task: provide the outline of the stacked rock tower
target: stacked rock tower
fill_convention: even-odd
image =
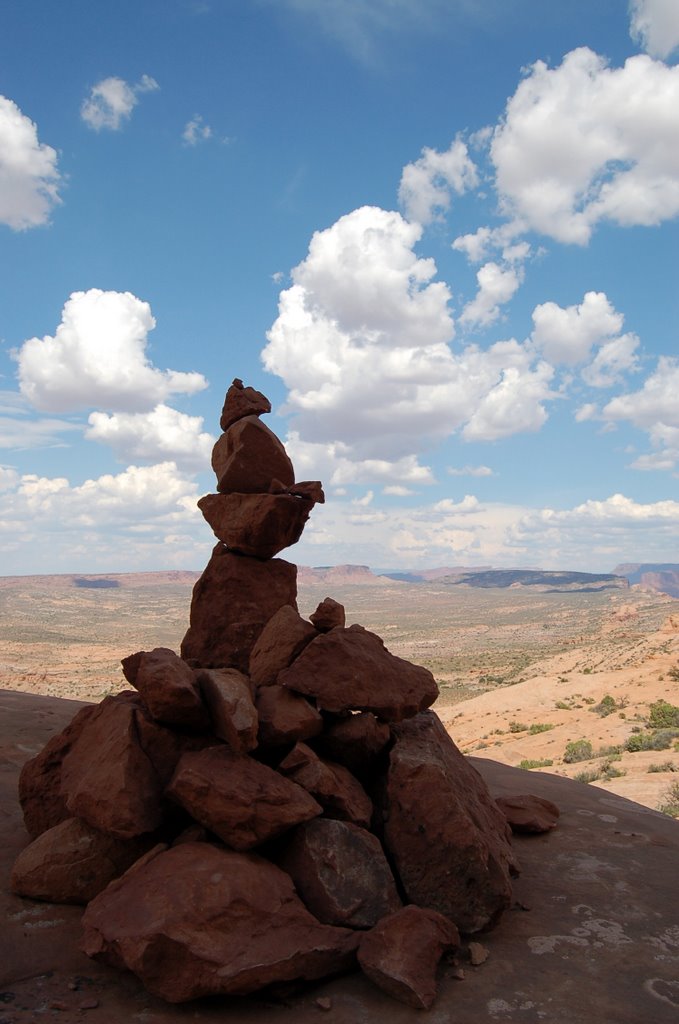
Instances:
[[[88,955],[136,974],[151,992],[173,1003],[211,994],[243,995],[280,983],[312,980],[360,966],[373,982],[411,1006],[428,1007],[435,998],[438,961],[459,946],[461,937],[496,925],[511,899],[510,875],[516,871],[507,821],[474,768],[461,755],[431,708],[439,692],[431,672],[390,654],[379,637],[359,625],[346,625],[343,607],[328,597],[306,621],[297,611],[296,566],[274,556],[298,540],[314,504],[325,500],[320,482],[295,482],[293,467],[280,441],[260,419],[271,407],[265,396],[235,380],[227,392],[213,457],[218,489],[198,503],[219,541],[193,593],[189,627],[178,654],[163,648],[131,654],[121,662],[131,688],[85,709],[23,769],[19,787],[25,822],[33,841],[18,857],[11,880],[14,891],[29,898],[85,904],[83,949]]]

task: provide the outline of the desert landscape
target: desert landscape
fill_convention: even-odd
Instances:
[[[357,622],[380,635],[392,653],[431,669],[442,691],[435,708],[463,752],[539,772],[574,778],[658,810],[679,814],[679,725],[670,709],[679,702],[679,600],[638,586],[603,591],[552,593],[529,587],[475,589],[434,579],[414,584],[376,576],[357,567],[342,567],[322,572],[299,569],[299,611],[307,617],[326,595],[346,605],[347,622]],[[119,660],[134,651],[163,646],[178,650],[188,622],[191,591],[199,573],[169,572],[98,577],[46,576],[0,578],[0,689],[94,702],[125,687]]]

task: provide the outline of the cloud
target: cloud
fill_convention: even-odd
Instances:
[[[477,273],[478,290],[475,298],[466,305],[460,317],[460,323],[472,327],[476,326],[485,327],[496,321],[500,315],[500,307],[508,302],[514,295],[523,281],[523,268],[504,267],[492,261],[485,264]]]
[[[186,146],[194,147],[200,143],[207,141],[212,137],[212,130],[210,126],[205,123],[201,115],[195,115],[192,119],[188,121],[182,133],[182,140]]]
[[[80,432],[82,428],[78,425],[61,420],[49,419],[28,420],[11,417],[0,416],[0,448],[8,449],[17,451],[40,448],[64,447],[66,443],[60,435],[75,431]]]
[[[646,380],[640,390],[614,397],[602,410],[601,417],[610,422],[626,420],[647,433],[652,444],[659,451],[652,455],[642,456],[632,464],[633,468],[641,469],[658,468],[673,469],[679,462],[679,403],[676,398],[679,393],[679,359],[663,356],[659,359],[656,369]]]
[[[492,441],[521,432],[537,432],[547,420],[547,413],[543,404],[545,400],[555,397],[549,386],[554,373],[553,368],[543,361],[534,369],[517,366],[509,366],[503,370],[501,380],[484,395],[463,430],[463,437],[469,441]]]
[[[51,147],[38,141],[37,126],[26,116],[12,100],[0,95],[0,222],[17,231],[47,224],[53,208],[61,202],[58,192],[62,179],[57,166],[57,152]]]
[[[74,292],[64,306],[61,322],[52,336],[28,339],[15,355],[22,394],[38,410],[60,413],[98,407],[123,412],[147,412],[174,392],[192,394],[206,387],[208,383],[201,374],[193,372],[161,371],[152,366],[145,353],[148,332],[156,326],[150,306],[130,293],[92,289],[86,292]]]
[[[459,136],[451,144],[448,150],[442,153],[428,147],[423,148],[421,157],[415,162],[404,167],[399,188],[399,200],[404,208],[407,219],[425,225],[436,219],[439,211],[444,212],[449,208],[451,191],[459,195],[478,185],[478,173],[475,165],[469,156],[466,145]]]
[[[630,0],[630,15],[631,19],[630,34],[651,56],[666,59],[679,45],[679,6],[675,0]]]
[[[160,403],[150,413],[115,413],[111,415],[101,412],[92,412],[88,420],[89,426],[85,433],[86,439],[100,442],[110,446],[119,460],[125,462],[155,462],[172,460],[184,471],[196,471],[209,470],[211,453],[216,438],[202,430],[203,418],[187,415]]]
[[[144,93],[159,90],[159,84],[149,75],[142,75],[140,81],[134,85],[130,85],[122,79],[114,76],[103,79],[91,88],[89,96],[81,104],[81,118],[90,128],[98,132],[104,129],[116,131],[121,129],[125,121],[129,120],[133,110],[139,101],[138,96]]]
[[[484,465],[473,466],[469,465],[461,467],[447,467],[447,473],[452,476],[460,476],[487,477],[495,475],[492,469]]]
[[[517,230],[533,230],[565,243],[587,244],[595,226],[604,219],[625,226],[658,224],[679,214],[679,121],[675,115],[679,105],[679,67],[669,67],[642,54],[631,58],[621,68],[609,69],[604,58],[584,46],[567,54],[558,68],[550,69],[542,60],[533,64],[507,105],[503,121],[494,131],[490,151],[496,174],[496,184],[502,212],[512,220]]]

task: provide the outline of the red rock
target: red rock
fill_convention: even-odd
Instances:
[[[361,712],[334,721],[325,731],[314,746],[322,755],[344,766],[359,779],[374,776],[375,763],[391,739],[390,727],[368,712]]]
[[[129,839],[156,829],[162,821],[161,790],[158,777],[151,762],[140,746],[136,728],[136,705],[132,702],[106,698],[89,717],[62,763],[61,774],[61,792],[71,816],[80,818],[96,829],[121,839]]]
[[[317,818],[297,827],[278,864],[292,877],[298,892],[308,909],[323,923],[362,929],[373,927],[380,919],[402,907],[394,879],[379,841],[372,833],[351,823],[327,818]]]
[[[383,811],[385,847],[390,854],[408,901],[438,911],[453,920],[461,931],[471,933],[494,926],[511,901],[510,873],[515,869],[509,827],[479,774],[459,751],[434,713],[428,711],[391,728],[395,739],[391,752]]]
[[[253,683],[258,687],[274,684],[281,669],[288,667],[310,641],[317,636],[317,631],[311,624],[300,616],[296,608],[290,605],[284,605],[275,612],[264,627],[252,649],[249,665],[249,673]]]
[[[220,419],[220,429],[225,432],[237,420],[247,416],[271,412],[271,403],[263,394],[251,387],[244,387],[241,379],[235,378],[227,391]]]
[[[460,939],[457,929],[446,917],[434,911],[409,905],[382,920],[361,938],[358,954],[359,964],[368,978],[392,997],[416,1009],[429,1009],[434,1003],[437,991],[436,976],[438,965],[443,954],[459,947]]]
[[[263,562],[232,553],[220,543],[214,550],[208,565],[194,587],[190,615],[190,625],[180,648],[183,660],[193,660],[202,667],[233,667],[247,673],[252,647],[270,618],[282,606],[288,604],[296,608],[296,566],[281,559]]]
[[[325,495],[320,481],[299,481],[292,484],[287,490],[288,493],[310,500],[314,504],[323,504],[325,501]],[[273,488],[272,493],[277,492]]]
[[[216,736],[212,734],[184,732],[161,725],[152,718],[144,707],[135,710],[135,723],[137,738],[142,750],[151,763],[157,775],[161,792],[169,782],[183,753],[206,749],[220,744]]]
[[[412,664],[391,654],[377,635],[356,624],[346,628],[337,628],[320,635],[307,646],[289,668],[282,671],[277,679],[279,683],[314,699],[320,709],[337,713],[349,710],[371,711],[384,720],[397,721],[413,715],[431,705],[439,694],[433,675],[427,669]]]
[[[112,881],[130,867],[149,847],[149,840],[119,840],[97,831],[79,819],[70,818],[44,832],[19,854],[14,864],[10,885],[12,892],[25,897],[59,903],[86,904]]]
[[[65,729],[50,739],[41,752],[24,764],[20,774],[18,790],[26,828],[30,836],[34,838],[71,816],[61,793],[61,771],[63,759],[69,751],[88,721],[96,712],[98,706],[93,705],[80,709]]]
[[[187,810],[192,817],[218,836],[233,849],[246,851],[321,813],[321,808],[305,789],[248,756],[236,754],[224,746],[184,755],[166,792],[174,800]]]
[[[277,685],[260,687],[257,694],[256,704],[259,721],[258,741],[261,746],[274,747],[309,739],[320,734],[323,728],[323,719],[319,712],[303,697]]]
[[[83,917],[84,936],[83,949],[87,955],[133,971],[151,993],[175,1004],[210,994],[246,994],[280,982],[315,979],[351,968],[355,962],[356,932],[319,924],[301,903],[288,876],[272,864],[255,855],[220,849],[206,843],[186,843],[156,855],[114,882],[89,905]]]
[[[202,669],[195,674],[205,703],[209,710],[213,732],[233,750],[239,753],[246,753],[257,746],[258,716],[252,697],[252,690],[249,678],[236,669]]]
[[[313,614],[310,616],[310,620],[318,631],[322,633],[328,632],[335,627],[345,627],[346,621],[345,609],[344,606],[330,597],[326,597],[317,607]]]
[[[121,660],[121,665],[125,678],[132,686],[136,686],[136,679],[142,656],[145,652],[139,651],[126,657]]]
[[[323,760],[304,743],[298,742],[293,749],[279,765],[279,770],[310,793],[322,806],[328,816],[351,822],[360,826],[369,827],[372,816],[372,802],[359,782],[344,766]]]
[[[256,416],[251,415],[239,419],[217,440],[212,453],[212,466],[217,478],[217,490],[221,493],[268,493],[273,481],[277,480],[285,487],[290,487],[294,482],[294,469],[282,443],[270,429]]]
[[[523,794],[496,798],[496,803],[506,818],[513,832],[518,833],[537,834],[549,831],[555,827],[560,814],[558,807],[550,801],[534,795]]]
[[[258,494],[228,493],[228,494],[207,494],[198,501],[198,506],[217,538],[233,551],[260,559],[271,559],[282,550],[296,543],[299,539],[313,506],[313,502],[288,494]]]
[[[163,724],[180,726],[188,729],[205,730],[210,727],[210,720],[192,669],[172,650],[165,648],[157,648],[149,652],[140,652],[134,683],[152,717]]]

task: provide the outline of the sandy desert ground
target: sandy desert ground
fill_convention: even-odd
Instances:
[[[328,593],[346,606],[348,622],[358,622],[381,635],[391,652],[432,669],[442,691],[436,709],[462,751],[515,765],[579,779],[654,808],[666,803],[673,784],[679,789],[679,752],[676,738],[669,736],[661,749],[627,751],[631,737],[648,737],[650,706],[660,699],[679,705],[679,683],[671,674],[679,664],[679,601],[656,593],[636,590],[560,594],[531,592],[520,589],[479,591],[436,583],[408,584],[385,580],[359,585],[339,581],[330,588],[323,582],[299,585],[299,610],[307,616]],[[72,577],[0,578],[0,689],[95,701],[124,687],[119,659],[135,651],[164,645],[177,650],[187,626],[194,572],[120,576],[118,587],[102,588],[76,586]],[[564,760],[569,745],[582,740],[591,743],[591,755],[577,761]]]

